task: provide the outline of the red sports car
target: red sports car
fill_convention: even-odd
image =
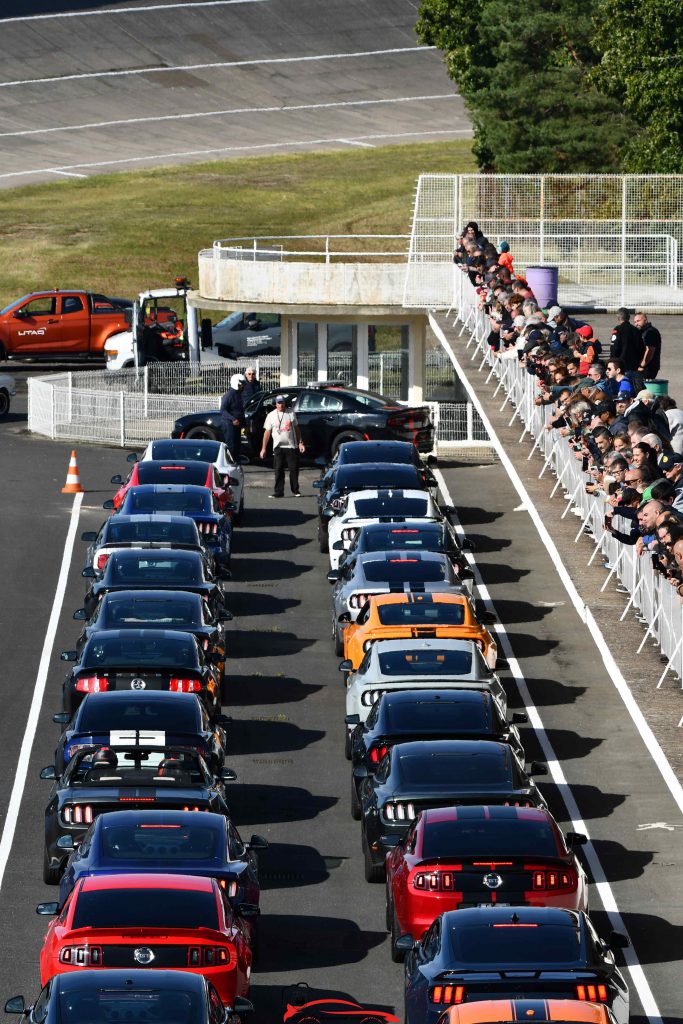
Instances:
[[[234,502],[234,496],[230,487],[224,488],[219,481],[217,472],[213,464],[197,461],[163,461],[149,460],[135,463],[126,481],[119,475],[111,477],[111,484],[121,484],[113,499],[115,510],[120,507],[128,490],[132,487],[143,484],[187,484],[210,487],[220,509],[227,512],[232,516],[233,510],[228,507]]]
[[[587,840],[579,833],[563,834],[547,809],[506,806],[463,806],[424,810],[417,818],[404,840],[390,850],[386,858],[387,878],[387,926],[392,932],[392,959],[403,959],[395,944],[400,935],[410,933],[417,941],[441,913],[448,910],[495,905],[553,906],[574,910],[587,910],[586,876],[573,850]]]
[[[50,923],[40,955],[41,984],[45,984],[54,975],[77,970],[99,968],[139,968],[188,970],[201,974],[214,985],[226,1007],[234,1007],[236,998],[249,993],[252,954],[245,925],[232,909],[215,879],[195,876],[123,874],[86,877],[78,881],[61,909],[56,903],[40,904],[37,910],[41,915],[59,914]],[[257,912],[256,908],[241,906],[241,916]]]

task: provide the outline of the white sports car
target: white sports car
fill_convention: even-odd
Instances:
[[[380,520],[388,522],[394,519],[400,521],[407,518],[441,521],[443,516],[436,503],[427,491],[415,489],[406,490],[379,489],[354,491],[347,494],[345,508],[329,522],[328,529],[330,565],[332,569],[337,569],[342,551],[347,550],[361,527]]]
[[[15,379],[9,374],[0,373],[0,418],[8,414],[10,407],[10,400],[16,393]]]

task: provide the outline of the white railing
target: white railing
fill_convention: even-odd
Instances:
[[[581,520],[574,542],[589,537],[594,546],[588,565],[601,555],[610,566],[602,591],[613,581],[619,581],[630,593],[622,618],[634,607],[645,622],[646,628],[638,653],[650,638],[660,646],[668,661],[657,684],[661,685],[670,669],[683,681],[683,607],[676,591],[652,566],[651,557],[637,555],[634,546],[621,543],[603,529],[606,507],[603,499],[586,492],[585,485],[593,480],[582,468],[567,440],[557,432],[547,430],[548,407],[536,405],[534,401],[538,394],[537,379],[520,366],[517,358],[496,357],[487,343],[489,328],[488,318],[480,308],[477,293],[465,274],[459,274],[457,282],[456,322],[462,324],[460,334],[470,332],[465,348],[472,349],[472,360],[479,360],[479,369],[489,368],[487,380],[494,376],[499,380],[493,397],[502,391],[504,395],[503,409],[508,402],[513,410],[510,426],[517,417],[523,426],[520,443],[527,437],[533,446],[528,459],[537,448],[544,460],[539,479],[549,469],[556,477],[551,496],[561,488],[567,500],[561,519],[572,509]]]

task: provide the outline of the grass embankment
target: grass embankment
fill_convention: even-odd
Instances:
[[[198,251],[211,245],[213,239],[249,235],[274,235],[368,233],[399,234],[409,232],[415,186],[419,173],[452,173],[476,171],[469,141],[448,142],[215,162],[108,175],[0,192],[0,222],[2,226],[2,269],[0,273],[0,306],[29,291],[55,287],[76,287],[130,297],[147,288],[170,285],[175,275],[184,274],[196,285]]]

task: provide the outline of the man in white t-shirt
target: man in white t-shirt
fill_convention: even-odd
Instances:
[[[298,477],[298,458],[305,450],[299,425],[295,415],[291,410],[286,409],[284,396],[276,395],[276,407],[265,419],[263,440],[260,455],[261,460],[266,457],[267,446],[271,436],[273,441],[273,455],[275,476],[273,493],[269,497],[279,498],[284,496],[285,464],[288,468],[291,491],[294,496],[300,497]]]

